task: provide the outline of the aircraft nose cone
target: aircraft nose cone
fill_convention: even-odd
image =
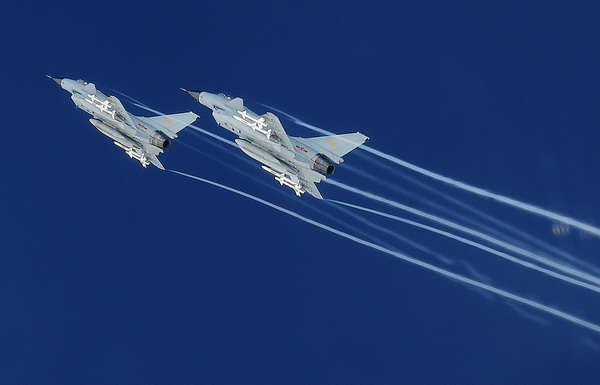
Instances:
[[[197,91],[189,90],[182,88],[180,89],[185,92],[186,92],[191,95],[194,99],[198,101],[201,93],[201,91]]]
[[[53,77],[49,75],[45,75],[49,78],[53,80],[60,86],[61,86],[61,83],[64,78],[62,77]]]

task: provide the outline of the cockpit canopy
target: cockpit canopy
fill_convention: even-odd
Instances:
[[[219,96],[225,98],[227,100],[231,100],[234,99],[230,96],[223,93],[220,93]]]

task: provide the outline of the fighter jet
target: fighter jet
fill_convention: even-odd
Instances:
[[[243,99],[238,97],[233,98],[222,93],[218,94],[196,91],[189,91],[182,88],[201,104],[211,109],[214,118],[218,125],[230,131],[239,137],[234,141],[244,153],[262,164],[262,169],[274,176],[276,181],[281,185],[291,188],[295,193],[299,197],[306,192],[318,199],[324,199],[315,184],[325,180],[327,175],[333,174],[336,165],[344,161],[343,156],[366,142],[369,138],[359,132],[347,134],[306,138],[288,136],[277,116],[269,112],[260,116],[245,107]]]
[[[64,78],[54,77],[46,75],[71,94],[71,98],[77,108],[81,109],[94,117],[88,121],[103,134],[111,138],[116,146],[124,150],[129,157],[138,161],[145,169],[150,163],[162,170],[166,170],[157,157],[164,149],[168,147],[173,139],[177,138],[177,133],[195,121],[199,116],[192,112],[169,115],[149,117],[138,117],[127,112],[118,98],[114,96],[107,96],[97,90],[94,84],[81,80],[75,80]]]

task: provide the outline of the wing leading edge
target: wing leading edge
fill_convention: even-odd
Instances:
[[[272,131],[274,136],[279,139],[286,148],[292,152],[294,152],[294,147],[290,140],[281,123],[277,116],[269,112],[268,112],[261,116],[265,119],[269,127]]]

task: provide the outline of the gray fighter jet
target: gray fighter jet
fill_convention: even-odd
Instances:
[[[274,176],[277,182],[292,189],[299,198],[305,191],[318,199],[324,199],[315,184],[321,181],[334,172],[336,165],[344,161],[342,157],[370,139],[359,132],[348,134],[307,138],[295,137],[288,136],[277,116],[269,112],[260,116],[245,107],[242,99],[238,97],[233,98],[224,94],[213,94],[206,92],[182,90],[187,92],[201,104],[211,109],[213,117],[220,126],[232,132],[239,137],[235,142],[244,153],[263,164],[262,169]]]
[[[89,121],[103,134],[111,138],[116,146],[124,150],[130,158],[138,160],[145,169],[150,163],[162,170],[166,170],[157,157],[166,148],[170,145],[171,140],[177,138],[177,133],[195,121],[199,116],[191,112],[169,115],[150,117],[138,117],[127,112],[118,98],[105,95],[96,89],[95,85],[82,80],[73,80],[65,78],[47,76],[52,79],[62,88],[72,94],[71,98],[77,107],[93,116]]]

